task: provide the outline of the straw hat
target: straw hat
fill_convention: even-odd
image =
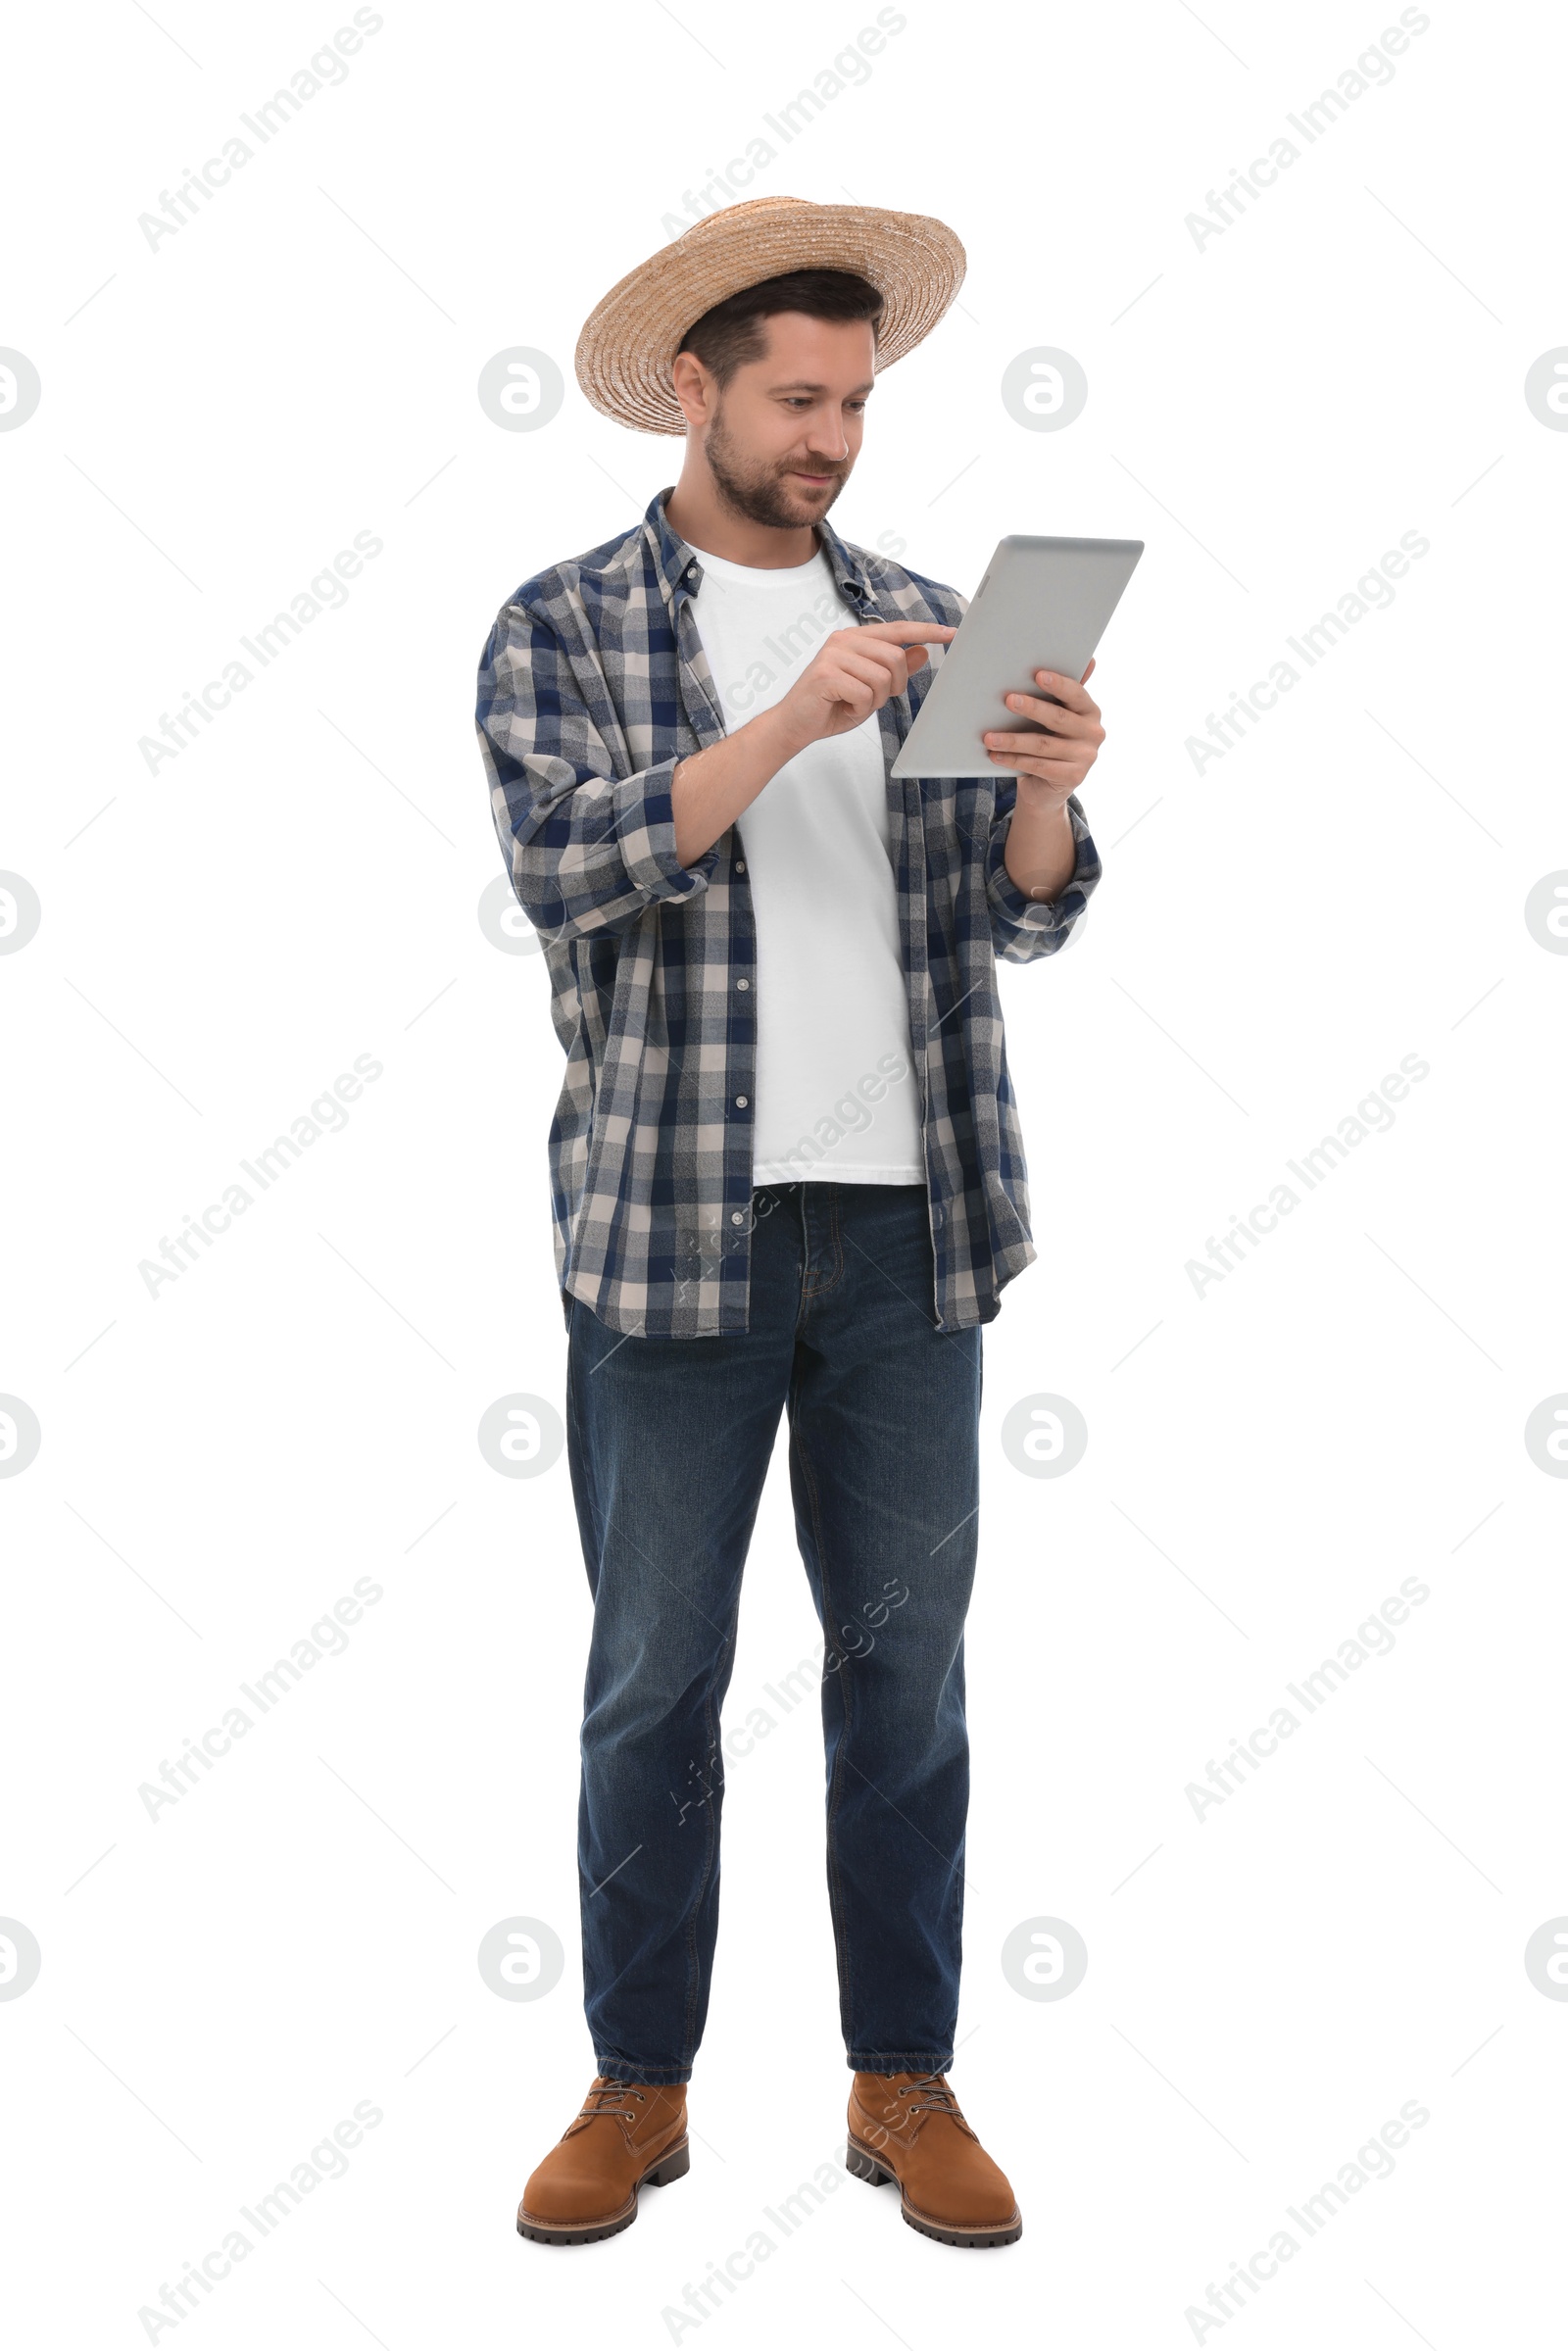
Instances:
[[[885,298],[875,356],[878,372],[914,348],[944,316],[962,282],[967,258],[956,234],[935,218],[856,205],[821,205],[782,194],[741,202],[700,220],[622,278],[600,302],[582,327],[575,354],[576,378],[586,398],[602,414],[634,429],[666,435],[685,432],[685,419],[672,387],[671,368],[682,338],[700,317],[729,296],[767,278],[805,269],[838,269],[864,276]]]

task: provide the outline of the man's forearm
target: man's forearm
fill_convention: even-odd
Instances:
[[[779,722],[777,710],[768,710],[675,766],[671,783],[676,854],[684,866],[702,857],[756,798],[800,747],[789,739]]]
[[[1066,801],[1045,801],[1021,779],[1004,848],[1004,865],[1009,877],[1026,898],[1051,901],[1063,891],[1076,866],[1076,845]]]

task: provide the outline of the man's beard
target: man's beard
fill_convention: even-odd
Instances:
[[[825,514],[841,494],[850,468],[821,465],[820,469],[835,476],[824,504],[811,497],[808,512],[799,511],[808,501],[804,486],[792,487],[787,477],[789,469],[759,463],[748,467],[736,453],[719,412],[710,428],[704,450],[720,499],[735,513],[756,523],[780,529],[798,529]]]

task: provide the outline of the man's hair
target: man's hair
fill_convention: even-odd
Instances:
[[[762,320],[785,311],[835,322],[869,319],[875,342],[884,307],[883,296],[867,281],[855,273],[813,268],[781,274],[741,290],[703,315],[685,333],[678,348],[696,355],[723,390],[739,367],[763,355],[767,344]]]

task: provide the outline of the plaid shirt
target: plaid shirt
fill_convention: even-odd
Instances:
[[[556,1266],[566,1319],[572,1293],[612,1329],[634,1336],[692,1337],[748,1330],[757,1039],[755,916],[734,825],[687,867],[676,856],[670,786],[676,763],[725,735],[721,706],[691,607],[702,577],[700,557],[665,520],[663,490],[634,529],[526,581],[500,613],[481,657],[476,718],[498,834],[518,902],[544,937],[555,1027],[567,1059],[550,1138]],[[888,810],[913,1065],[919,1079],[938,1328],[949,1331],[992,1320],[1004,1285],[1033,1261],[1026,1164],[1006,1061],[994,958],[1025,963],[1058,951],[1100,877],[1100,862],[1076,796],[1067,802],[1078,854],[1072,877],[1053,903],[1027,901],[1004,870],[1004,854],[1017,784],[999,770],[994,777],[888,782]],[[842,595],[864,619],[959,621],[967,600],[881,556],[843,543],[825,520],[816,527]],[[932,647],[929,663],[879,712],[884,751],[891,765],[942,656]]]

